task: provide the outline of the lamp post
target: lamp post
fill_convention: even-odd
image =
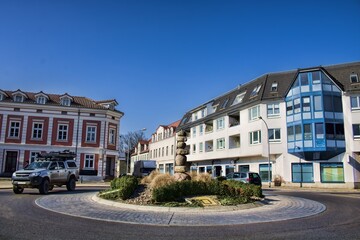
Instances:
[[[126,174],[130,173],[129,172],[129,161],[131,165],[130,157],[131,157],[130,151],[131,149],[131,138],[129,135],[128,142],[128,155],[126,163]],[[141,132],[146,131],[146,128],[143,128],[135,132],[139,132],[139,131]]]
[[[259,115],[259,119],[263,121],[266,127],[267,131],[267,137],[268,153],[268,180],[269,188],[271,188],[271,183],[270,168],[270,148],[269,135],[269,131],[268,133],[269,129],[268,126],[265,120],[260,116]]]

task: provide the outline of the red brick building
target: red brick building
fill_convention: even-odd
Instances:
[[[0,90],[0,176],[10,176],[15,171],[22,168],[26,163],[34,161],[37,153],[44,152],[70,150],[77,154],[77,162],[80,167],[80,174],[99,179],[116,175],[116,163],[118,159],[120,120],[124,113],[115,109],[118,104],[115,100],[95,101],[85,97],[72,96],[66,93],[62,95],[54,94],[24,92],[20,90],[12,91],[6,91]]]

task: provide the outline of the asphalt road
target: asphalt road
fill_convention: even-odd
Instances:
[[[139,240],[146,239],[154,239],[158,240],[165,239],[179,240],[190,239],[252,239],[343,239],[360,239],[360,192],[343,193],[297,192],[276,192],[280,194],[306,198],[326,204],[327,210],[319,215],[300,219],[267,223],[229,226],[197,227],[167,227],[117,223],[93,220],[68,216],[48,211],[37,207],[34,202],[36,198],[41,197],[36,190],[27,190],[24,194],[16,195],[10,190],[0,190],[0,239],[67,239],[135,239]],[[97,188],[78,188],[77,192],[95,191]],[[52,194],[62,194],[66,192],[62,189],[55,189]]]

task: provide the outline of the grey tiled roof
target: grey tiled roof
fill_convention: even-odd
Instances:
[[[239,85],[238,87],[216,98],[210,100],[206,103],[199,106],[187,112],[183,117],[179,126],[179,131],[184,126],[188,124],[192,125],[191,121],[189,121],[193,112],[202,108],[205,108],[207,104],[212,103],[212,106],[219,105],[213,114],[209,115],[204,119],[197,120],[194,124],[214,118],[226,112],[237,111],[248,107],[257,104],[262,101],[266,101],[283,100],[287,94],[289,90],[296,78],[299,72],[314,69],[320,69],[327,73],[338,86],[345,92],[356,92],[360,93],[360,84],[351,84],[350,79],[350,74],[357,74],[360,78],[360,62],[349,63],[327,66],[317,66],[309,68],[299,69],[282,72],[270,73],[261,76],[243,85]],[[241,103],[234,105],[232,103],[237,95],[246,91],[246,93]],[[256,96],[250,97],[251,93],[255,87],[261,85],[261,89]],[[274,82],[278,83],[278,91],[274,92],[271,91],[271,87]],[[222,108],[220,107],[227,101],[227,105]]]

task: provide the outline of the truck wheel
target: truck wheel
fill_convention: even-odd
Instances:
[[[13,186],[13,191],[15,194],[19,194],[23,193],[24,189],[24,188],[17,186]]]
[[[68,191],[74,191],[76,187],[76,182],[74,178],[70,178],[66,185]]]
[[[39,186],[39,190],[40,194],[47,194],[49,190],[49,181],[46,179],[44,179]]]

